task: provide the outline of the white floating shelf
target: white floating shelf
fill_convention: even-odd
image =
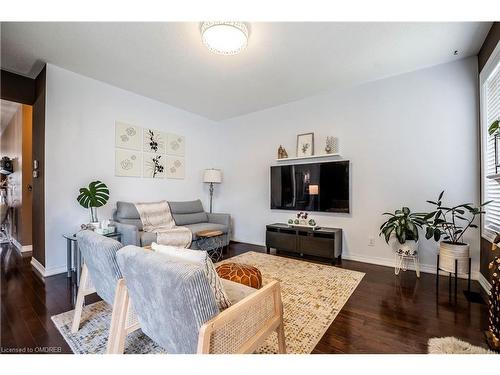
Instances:
[[[500,180],[500,173],[496,174],[486,176],[486,178],[491,179]]]
[[[334,157],[338,157],[342,156],[338,153],[333,153],[329,154],[325,154],[308,156],[300,157],[292,157],[286,158],[276,159],[277,162],[289,161],[300,160],[310,160],[324,158]]]

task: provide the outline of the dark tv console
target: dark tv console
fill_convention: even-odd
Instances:
[[[266,245],[267,253],[269,253],[271,248],[305,255],[327,258],[334,264],[341,261],[342,247],[342,229],[322,227],[316,229],[301,227],[293,227],[286,224],[278,223],[266,225]]]

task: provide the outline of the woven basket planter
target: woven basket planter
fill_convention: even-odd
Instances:
[[[468,270],[469,264],[470,248],[469,244],[453,244],[444,241],[440,242],[439,255],[439,268],[444,271],[454,273],[455,271],[455,260],[457,260],[457,270],[458,274],[466,274],[470,271]]]

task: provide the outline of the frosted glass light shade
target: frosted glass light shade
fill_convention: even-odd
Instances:
[[[201,31],[203,43],[206,45],[209,50],[216,54],[229,55],[239,54],[247,45],[248,41],[248,30],[245,24],[241,22],[222,22],[218,21],[216,22],[203,22],[201,26]]]
[[[208,183],[221,183],[222,181],[222,174],[221,170],[217,169],[207,169],[204,171],[203,178],[203,182]]]

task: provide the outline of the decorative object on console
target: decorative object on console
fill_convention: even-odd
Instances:
[[[115,121],[115,146],[126,149],[135,150],[139,151],[142,150],[142,128],[133,125],[118,121]]]
[[[317,226],[315,220],[311,218],[308,219],[308,215],[310,215],[306,212],[301,212],[297,213],[296,218],[291,218],[287,221],[289,226],[296,227],[305,227],[314,229],[318,227]]]
[[[331,136],[327,136],[326,139],[326,143],[325,150],[326,154],[330,154],[337,153],[339,152],[338,145],[338,139],[335,137]]]
[[[310,156],[314,155],[314,133],[310,132],[312,133],[306,133],[297,135],[297,145],[296,156],[299,157],[303,157]]]
[[[392,245],[395,252],[395,274],[398,275],[401,270],[406,271],[412,260],[414,264],[417,276],[420,277],[419,261],[418,254],[418,244],[419,234],[418,229],[423,227],[425,223],[424,214],[418,213],[412,213],[408,207],[404,207],[401,209],[396,210],[394,214],[387,212],[383,214],[391,217],[381,225],[379,237],[383,235],[387,245],[390,241],[392,235],[398,239]]]
[[[141,177],[142,165],[142,153],[137,151],[119,149],[115,149],[115,176],[132,177]]]
[[[220,169],[216,169],[212,168],[211,169],[207,169],[204,171],[203,180],[204,183],[209,183],[210,201],[210,213],[212,213],[212,206],[214,187],[214,183],[221,183],[222,181],[222,173]]]
[[[144,157],[143,176],[145,177],[156,178],[156,179],[165,177],[165,155],[150,153],[144,153]]]
[[[491,286],[489,297],[488,329],[485,334],[488,344],[492,350],[500,351],[500,256],[497,255],[489,264],[489,270],[491,274],[490,282]],[[497,232],[492,244],[491,250],[495,251],[499,248],[498,244],[500,241],[500,236]]]
[[[107,186],[102,181],[97,180],[90,183],[88,188],[79,188],[79,194],[77,200],[81,206],[87,209],[90,209],[90,223],[98,227],[97,208],[102,206],[106,204],[109,199],[109,190]]]
[[[288,158],[288,155],[286,149],[280,145],[278,149],[278,159],[283,159]]]

